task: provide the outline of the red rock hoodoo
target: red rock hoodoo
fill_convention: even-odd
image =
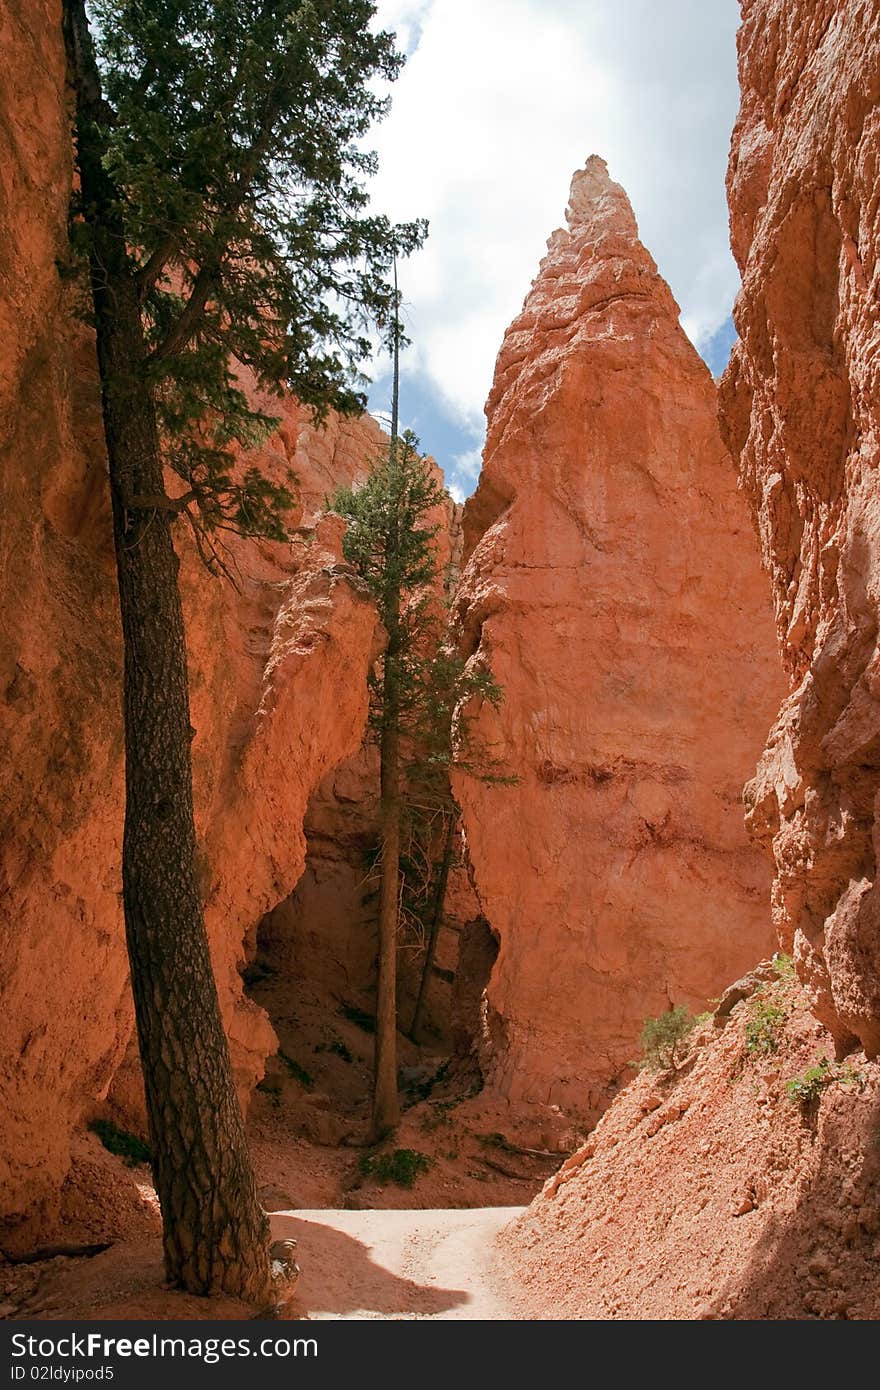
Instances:
[[[768,874],[743,830],[741,793],[783,685],[754,537],[716,421],[716,387],[679,325],[677,306],[639,237],[629,199],[594,156],[572,182],[566,229],[555,232],[522,312],[505,335],[487,408],[488,432],[481,482],[465,513],[466,544],[472,549],[455,603],[463,644],[490,665],[505,693],[498,715],[482,714],[484,735],[519,781],[515,786],[492,786],[462,776],[457,783],[481,909],[500,938],[500,954],[487,992],[491,1082],[511,1098],[562,1105],[589,1117],[601,1109],[632,1056],[643,1019],[678,1003],[699,1007],[769,947]]]
[[[744,280],[734,317],[740,336],[721,387],[721,421],[755,516],[772,585],[779,639],[791,686],[747,796],[750,829],[774,854],[773,912],[780,940],[794,954],[818,1015],[844,1050],[858,1041],[873,1055],[880,1049],[880,900],[876,880],[877,800],[880,789],[880,510],[876,474],[880,459],[880,105],[880,5],[859,0],[790,4],[775,0],[745,0],[738,43],[742,105],[733,138],[728,178],[732,243]]]
[[[744,278],[734,317],[740,334],[720,390],[721,429],[738,463],[772,585],[779,640],[791,685],[746,798],[749,828],[775,859],[773,914],[782,947],[795,955],[799,984],[784,959],[728,990],[712,1024],[695,1031],[683,1066],[636,1079],[509,1234],[509,1250],[528,1300],[572,1317],[876,1318],[880,1175],[877,1122],[880,1087],[880,937],[876,875],[877,797],[880,790],[880,662],[877,639],[880,592],[880,517],[876,481],[880,411],[880,269],[877,255],[880,226],[880,4],[855,0],[826,3],[745,0],[738,42],[742,103],[733,138],[728,180],[732,244]]]

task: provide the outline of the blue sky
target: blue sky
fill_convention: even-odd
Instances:
[[[372,185],[375,206],[397,219],[427,215],[432,226],[426,247],[400,269],[410,347],[402,363],[401,418],[443,467],[454,494],[466,497],[476,485],[484,428],[483,410],[503,332],[522,304],[552,230],[562,224],[571,175],[591,153],[601,154],[631,197],[641,234],[681,307],[683,326],[716,376],[724,368],[733,338],[730,312],[739,282],[728,244],[724,181],[731,128],[738,108],[735,37],[740,11],[734,0],[489,0],[378,0],[378,23],[395,30],[409,61],[392,90],[392,110],[369,142],[379,155],[380,171]],[[387,411],[390,393],[387,361],[374,362],[370,409]]]

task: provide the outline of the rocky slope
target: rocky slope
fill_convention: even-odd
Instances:
[[[788,961],[780,971],[766,968],[725,999],[717,1017],[698,1028],[677,1071],[644,1072],[614,1103],[583,1147],[570,1157],[504,1239],[510,1272],[522,1288],[521,1317],[652,1319],[876,1318],[880,1313],[877,1278],[880,1249],[880,1147],[876,1144],[880,1097],[880,1067],[857,1054],[844,1066],[834,1066],[834,1041],[813,1016]]]
[[[745,0],[738,44],[742,105],[734,133],[728,178],[732,243],[744,280],[734,317],[740,335],[721,389],[721,418],[755,516],[772,584],[778,635],[792,685],[747,796],[750,828],[775,856],[774,918],[782,943],[793,952],[818,1014],[843,1050],[858,1043],[874,1054],[880,1047],[880,911],[876,878],[877,799],[880,788],[880,514],[876,474],[880,456],[880,184],[880,4],[864,0],[787,4],[779,0]]]
[[[0,1085],[4,1118],[0,1147],[0,1217],[11,1222],[52,1208],[68,1165],[70,1128],[105,1094],[129,1042],[132,1024],[119,896],[122,778],[119,634],[94,353],[88,333],[76,319],[56,262],[64,259],[71,161],[64,107],[64,64],[58,0],[0,9],[4,76],[0,104],[0,560],[4,601],[0,638],[0,762],[3,780],[0,873],[3,916],[0,956]],[[312,541],[302,534],[291,546],[233,543],[229,554],[239,590],[205,573],[184,534],[179,539],[191,663],[195,788],[207,918],[220,994],[242,1096],[246,1097],[276,1041],[263,1013],[243,997],[238,968],[244,935],[295,885],[305,858],[302,824],[308,797],[329,767],[358,747],[366,711],[365,675],[375,647],[375,614],[341,559],[339,522],[325,520]],[[258,460],[275,477],[297,474],[303,526],[310,526],[327,490],[368,470],[382,437],[373,421],[335,421],[318,434],[292,402],[283,404],[283,423]]]
[[[573,180],[566,229],[555,232],[522,312],[505,335],[488,404],[488,434],[481,482],[465,513],[466,542],[472,551],[456,602],[462,645],[490,665],[505,693],[500,713],[480,716],[484,736],[519,782],[507,788],[460,777],[457,784],[483,914],[500,937],[500,954],[488,990],[493,1083],[512,1098],[563,1104],[584,1115],[597,1114],[633,1055],[642,1020],[676,1003],[699,1005],[769,948],[768,874],[743,832],[741,794],[782,691],[765,588],[748,516],[717,429],[713,380],[680,329],[676,304],[639,238],[629,201],[595,156]]]

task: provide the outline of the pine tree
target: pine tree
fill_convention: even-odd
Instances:
[[[435,898],[434,942],[450,867],[457,810],[448,785],[452,764],[489,780],[503,780],[484,751],[475,754],[467,709],[473,699],[498,703],[501,693],[488,670],[465,662],[444,641],[445,618],[436,542],[439,525],[431,519],[445,504],[445,493],[412,432],[398,433],[400,331],[396,315],[393,330],[393,406],[389,448],[363,485],[338,491],[331,505],[348,523],[342,549],[372,593],[387,636],[387,646],[371,677],[371,713],[380,753],[381,828],[378,978],[371,1135],[377,1141],[395,1127],[399,1119],[396,1036],[398,1024],[396,977],[398,933],[407,881],[401,870],[404,819],[419,821],[423,840],[430,841],[437,812],[447,827]]]
[[[332,505],[349,523],[343,543],[344,556],[354,565],[374,596],[387,637],[385,652],[372,677],[373,713],[380,751],[381,831],[381,867],[379,917],[379,955],[374,1076],[371,1132],[378,1139],[395,1127],[399,1119],[396,1046],[397,1015],[396,986],[399,869],[401,848],[402,787],[401,739],[417,708],[422,667],[421,648],[429,632],[436,564],[434,541],[437,530],[426,518],[442,502],[442,489],[418,453],[414,437],[408,433],[401,438],[393,437],[387,454],[360,488],[339,491]]]
[[[96,0],[63,0],[64,32],[73,95],[78,188],[72,204],[72,249],[87,260],[101,385],[124,649],[126,796],[122,875],[125,923],[157,1190],[162,1210],[168,1280],[196,1294],[224,1291],[263,1304],[271,1297],[266,1220],[258,1202],[219,1009],[196,878],[186,652],[172,524],[188,522],[207,564],[222,569],[222,531],[282,538],[289,492],[235,463],[236,449],[253,445],[274,422],[250,407],[239,377],[244,367],[266,388],[291,391],[316,413],[363,408],[353,368],[368,349],[367,326],[388,326],[395,303],[387,275],[393,257],[420,244],[423,224],[394,227],[366,211],[365,179],[374,167],[359,142],[385,105],[373,79],[395,77],[401,62],[392,36],[370,29],[375,6],[364,0]],[[177,478],[166,493],[167,469]]]

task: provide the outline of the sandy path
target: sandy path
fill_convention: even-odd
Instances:
[[[275,1238],[297,1238],[297,1258],[302,1270],[297,1290],[298,1300],[313,1319],[441,1319],[508,1320],[517,1316],[505,1297],[503,1276],[497,1262],[496,1238],[501,1229],[522,1211],[519,1207],[452,1210],[312,1210],[272,1214],[272,1227]]]

